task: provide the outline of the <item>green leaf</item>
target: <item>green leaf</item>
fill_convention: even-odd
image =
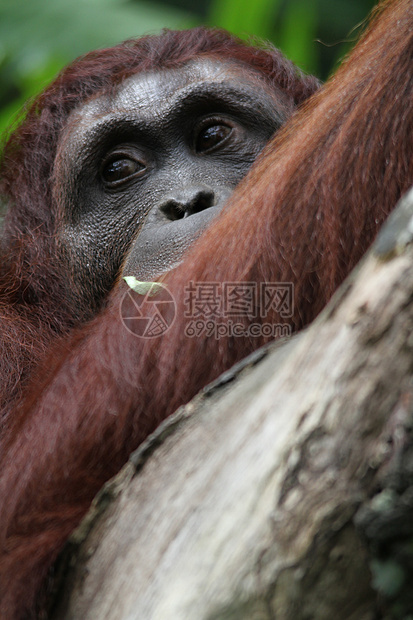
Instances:
[[[157,282],[145,282],[137,280],[134,276],[126,276],[123,278],[129,287],[139,294],[152,296],[159,292],[159,291],[165,286]]]

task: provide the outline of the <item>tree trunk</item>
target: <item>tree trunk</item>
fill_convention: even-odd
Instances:
[[[129,465],[99,493],[87,518],[73,536],[59,564],[59,582],[53,607],[55,619],[109,620],[363,620],[405,618],[413,609],[413,387],[411,377],[413,362],[413,250],[412,246],[413,194],[408,195],[392,216],[370,252],[310,328],[282,345],[278,343],[248,358],[176,413],[132,456]]]

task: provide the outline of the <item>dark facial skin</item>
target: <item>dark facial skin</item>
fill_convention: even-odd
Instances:
[[[75,291],[95,309],[120,275],[133,275],[140,280],[152,280],[178,263],[187,247],[197,238],[216,215],[269,139],[291,114],[293,105],[283,93],[273,92],[253,70],[235,63],[201,59],[177,69],[135,75],[126,80],[113,95],[101,95],[86,103],[72,114],[61,140],[56,160],[55,195],[60,204],[61,228],[59,239],[63,258],[68,261]]]

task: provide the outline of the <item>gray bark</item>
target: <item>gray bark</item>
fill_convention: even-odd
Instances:
[[[270,620],[372,620],[376,618],[406,618],[413,610],[413,389],[411,377],[413,364],[413,246],[413,194],[409,195],[391,217],[373,248],[311,327],[288,342],[262,350],[228,373],[174,415],[133,455],[124,470],[101,491],[85,521],[73,536],[60,563],[60,582],[55,601],[53,618],[94,620]]]

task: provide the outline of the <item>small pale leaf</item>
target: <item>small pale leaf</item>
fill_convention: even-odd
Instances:
[[[123,278],[129,287],[139,294],[144,295],[148,294],[151,296],[156,294],[163,286],[162,284],[155,282],[145,282],[137,280],[134,276],[126,276]]]

